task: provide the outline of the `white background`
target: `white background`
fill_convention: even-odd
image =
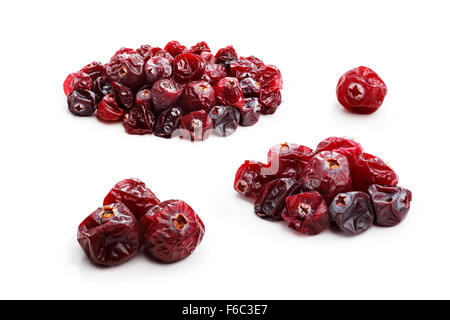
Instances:
[[[448,36],[450,26],[448,1],[169,1],[130,1],[13,1],[1,3],[1,120],[0,298],[81,298],[194,299],[433,298],[450,298],[450,278],[448,189],[450,156],[448,139],[450,115],[449,96],[450,46]],[[214,51],[231,43],[241,55],[255,55],[281,68],[284,78],[283,103],[274,116],[264,116],[255,127],[241,128],[229,138],[213,137],[203,143],[127,135],[120,124],[106,125],[93,118],[76,118],[67,111],[62,85],[65,76],[94,60],[105,62],[121,46],[136,47],[145,43],[161,47],[174,38],[189,46],[201,40],[207,41]],[[413,190],[412,210],[405,222],[394,228],[373,228],[358,237],[345,237],[328,231],[313,237],[298,235],[282,223],[272,223],[255,217],[251,203],[240,198],[233,190],[234,172],[245,159],[264,160],[270,146],[285,141],[314,146],[328,136],[350,136],[362,143],[366,151],[378,155],[392,166],[400,176],[400,184]],[[158,264],[140,256],[117,268],[99,268],[88,263],[76,241],[76,230],[79,223],[102,203],[103,197],[116,182],[126,177],[137,177],[145,181],[160,199],[178,198],[187,201],[202,218],[206,226],[205,238],[193,255],[181,262],[169,265]],[[383,105],[375,114],[364,116],[350,114],[337,104],[335,88],[341,73],[360,65],[372,67],[388,85],[388,93]]]

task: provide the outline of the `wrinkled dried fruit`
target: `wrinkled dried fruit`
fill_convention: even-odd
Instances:
[[[244,98],[238,79],[230,77],[227,77],[220,80],[215,86],[215,90],[217,101],[223,105],[239,108],[244,107]]]
[[[125,86],[130,88],[135,89],[141,86],[145,79],[144,70],[144,66],[145,62],[142,56],[136,53],[125,53],[116,54],[110,61],[106,66],[106,71],[108,76],[111,80],[119,83]]]
[[[258,122],[260,118],[261,112],[261,104],[260,104],[258,99],[256,98],[247,98],[245,99],[244,100],[244,106],[238,109],[240,113],[240,125],[245,126],[251,126]]]
[[[116,97],[116,100],[121,108],[128,110],[134,106],[134,95],[132,90],[124,85],[121,84],[116,82],[112,82],[112,88],[114,93]]]
[[[219,136],[223,137],[228,136],[235,132],[239,124],[240,120],[240,114],[238,110],[232,107],[226,106],[216,106],[211,109],[209,114],[214,124],[214,132]]]
[[[94,82],[97,78],[106,76],[106,69],[104,65],[102,63],[94,61],[84,67],[79,71],[81,71],[89,75],[90,79]]]
[[[324,151],[335,151],[342,154],[346,156],[349,161],[352,170],[357,161],[358,161],[363,153],[363,149],[360,144],[351,139],[339,137],[329,137],[319,143],[316,149],[315,154]]]
[[[182,112],[181,108],[177,107],[174,107],[167,109],[159,114],[154,124],[154,135],[165,138],[171,138],[174,134],[175,130],[179,128],[181,122]]]
[[[96,95],[91,91],[83,89],[78,89],[80,90],[75,90],[70,93],[67,98],[68,106],[70,112],[75,115],[80,116],[90,116],[95,112],[96,108]]]
[[[253,199],[257,197],[264,185],[276,178],[272,173],[267,165],[259,162],[247,160],[240,166],[235,175],[234,188],[237,192],[246,197]]]
[[[216,63],[223,65],[228,70],[230,63],[238,58],[238,56],[235,50],[232,46],[228,46],[226,47],[218,50],[218,51],[215,56],[216,58]]]
[[[71,73],[66,79],[64,83],[64,91],[67,97],[72,91],[81,89],[90,90],[92,89],[93,83],[90,77],[87,73],[81,71],[79,72]]]
[[[129,112],[125,114],[123,123],[125,130],[128,134],[136,134],[140,135],[147,134],[151,134],[153,131],[154,116],[150,110],[143,106],[138,105],[130,109]]]
[[[377,184],[387,186],[396,186],[398,182],[398,177],[394,170],[387,165],[384,161],[377,157],[369,154],[365,152],[359,159],[352,171],[354,190],[360,190],[366,192],[370,185]]]
[[[241,79],[240,84],[244,97],[259,97],[261,88],[259,82],[258,82],[252,78],[248,77],[249,78]]]
[[[145,67],[145,74],[147,83],[152,84],[158,80],[170,78],[172,74],[172,67],[170,62],[168,59],[158,56],[156,56],[151,58],[146,62]]]
[[[136,95],[135,104],[138,105],[143,106],[150,110],[152,110],[153,106],[152,97],[151,91],[148,89],[145,89],[138,91]]]
[[[180,134],[181,138],[188,139],[192,141],[202,141],[207,139],[212,133],[214,127],[213,122],[207,112],[203,110],[199,110],[190,113],[182,117],[180,127],[181,129]]]
[[[183,45],[178,42],[173,40],[174,41],[169,41],[165,47],[164,46],[164,50],[168,52],[171,56],[175,58],[177,56],[181,54],[184,54],[188,52],[188,49]]]
[[[274,146],[268,151],[268,164],[273,174],[279,177],[290,177],[299,178],[310,161],[314,155],[313,150],[305,146],[285,142]]]
[[[205,68],[205,61],[200,56],[190,53],[186,53],[188,54],[183,54],[179,55],[175,58],[173,72],[176,81],[181,83],[185,83],[191,81],[200,80],[204,72]]]
[[[177,102],[183,91],[183,86],[177,83],[171,79],[162,79],[154,83],[151,90],[153,104],[154,108],[157,112],[161,112],[173,106]]]
[[[125,110],[119,107],[113,94],[108,94],[108,95],[104,97],[98,106],[97,110],[97,114],[102,120],[109,121],[117,121],[122,119],[125,114]]]
[[[179,104],[185,114],[198,110],[204,110],[208,112],[214,105],[216,101],[214,89],[208,82],[204,81],[194,81],[187,83],[184,89],[182,95],[181,93]]]
[[[208,53],[212,52],[211,51],[207,43],[203,41],[202,41],[193,46],[189,49],[189,53],[191,53],[195,54],[200,55],[205,52]]]
[[[260,92],[259,100],[260,100],[262,107],[261,113],[265,115],[272,114],[274,114],[277,110],[282,101],[282,98],[280,89],[276,88],[271,88],[269,89],[262,89]]]
[[[226,68],[219,64],[206,64],[204,73],[202,77],[202,80],[206,81],[213,85],[215,84],[222,79],[226,77],[227,77],[227,73]]]

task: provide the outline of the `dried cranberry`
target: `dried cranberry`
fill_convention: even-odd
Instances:
[[[71,73],[66,79],[64,83],[64,91],[67,97],[72,91],[82,89],[89,90],[93,89],[92,88],[93,83],[90,77],[87,73],[81,71],[79,72]]]
[[[314,155],[313,150],[305,146],[285,142],[281,144],[276,145],[271,148],[268,153],[268,164],[273,174],[279,177],[299,177]]]
[[[141,135],[146,134],[151,134],[153,131],[154,116],[150,110],[143,106],[137,105],[129,110],[129,111],[124,117],[123,123],[125,130],[128,134],[137,134]]]
[[[325,230],[328,225],[328,210],[327,205],[322,196],[317,192],[308,192],[291,196],[286,198],[286,205],[281,217],[287,222],[289,227],[301,233],[311,235],[315,235]]]
[[[136,51],[139,55],[141,55],[144,60],[144,62],[146,62],[152,57],[153,57],[154,52],[152,50],[153,48],[149,45],[143,44],[145,45],[141,45]],[[159,50],[161,49],[159,48],[158,48]]]
[[[317,154],[310,160],[303,173],[299,181],[304,191],[318,191],[325,199],[329,204],[336,194],[353,190],[352,189],[352,179],[349,166],[349,162],[345,156],[336,152],[323,151]]]
[[[223,137],[228,136],[235,132],[239,124],[240,120],[240,114],[238,110],[232,107],[226,106],[216,106],[211,109],[209,114],[214,124],[214,132],[218,135]]]
[[[92,91],[97,95],[98,99],[99,100],[100,100],[105,96],[111,93],[113,93],[112,84],[108,77],[106,76],[101,76],[97,78],[96,78],[94,82],[93,81]]]
[[[170,138],[174,135],[175,130],[179,128],[181,122],[182,112],[181,108],[177,107],[174,107],[167,109],[160,113],[157,118],[154,125],[154,135],[165,138]]]
[[[244,97],[259,97],[260,92],[261,90],[259,82],[258,82],[252,78],[248,77],[249,78],[241,79],[240,84]]]
[[[240,57],[241,60],[244,60],[249,61],[255,65],[258,69],[260,69],[265,66],[264,62],[260,59],[254,56],[251,56],[247,57]]]
[[[195,54],[200,55],[205,52],[210,53],[211,51],[207,43],[203,41],[202,41],[193,46],[189,49],[189,53],[191,53]]]
[[[214,55],[210,52],[203,52],[199,54],[204,60],[206,64],[214,64],[216,63],[216,59]]]
[[[189,205],[180,200],[168,200],[152,208],[141,220],[141,225],[145,252],[155,259],[167,263],[178,261],[187,257],[192,253],[201,242],[205,232],[205,226],[200,218]]]
[[[160,202],[156,196],[140,179],[131,178],[130,179],[126,179],[119,182],[112,188],[104,199],[103,205],[108,205],[114,203],[123,203],[131,212],[137,220],[138,220],[152,208],[160,203]]]
[[[275,178],[267,165],[259,162],[247,160],[240,166],[235,175],[234,188],[237,192],[244,196],[252,199],[256,198],[259,193],[265,184],[275,179]]]
[[[340,79],[336,89],[337,97],[341,105],[348,110],[355,113],[368,114],[375,112],[381,105],[387,93],[387,87],[380,77],[371,69],[363,66],[361,66],[345,73]]]
[[[353,169],[353,174],[352,172],[354,189],[356,190],[367,191],[370,185],[377,184],[387,186],[396,186],[398,182],[398,176],[393,169],[388,166],[384,161],[379,158],[365,152],[359,159],[354,168]]]
[[[120,203],[113,203],[106,206],[99,208],[86,218],[78,227],[77,239],[81,247],[90,261],[96,264],[107,266],[113,266],[118,265],[127,261],[133,257],[139,252],[140,242],[139,225],[135,218],[126,206]]]
[[[183,54],[179,55],[175,58],[174,65],[173,73],[176,81],[183,83],[196,80],[200,80],[204,72],[205,68],[205,61],[200,56],[193,54],[189,53],[187,54]]]
[[[192,141],[201,141],[205,140],[210,136],[212,132],[214,127],[213,122],[207,112],[203,110],[199,110],[190,113],[182,117],[180,127],[182,129],[180,133],[181,138],[189,139]]]
[[[400,187],[387,187],[379,185],[373,185],[368,188],[368,192],[372,199],[374,205],[375,217],[375,222],[377,225],[389,227],[397,225],[404,220],[409,211],[412,198],[412,194],[410,190]]]
[[[183,91],[183,86],[177,83],[171,79],[162,79],[155,82],[153,86],[151,91],[154,108],[157,112],[161,112],[166,109],[172,106],[176,103]]]
[[[157,57],[161,57],[167,59],[170,63],[172,66],[174,62],[174,58],[168,51],[157,48],[160,49],[158,50],[156,52],[156,49],[156,48],[153,48],[152,51],[155,51],[154,55],[152,56]]]
[[[112,81],[118,82],[129,88],[135,89],[141,86],[145,79],[144,70],[144,66],[145,62],[142,56],[136,53],[121,53],[115,55],[106,66],[106,70],[107,74]]]
[[[260,91],[260,96],[259,96],[261,104],[262,104],[262,114],[272,114],[276,112],[278,107],[281,103],[282,102],[282,98],[280,89],[274,88],[270,89],[264,89]]]
[[[70,112],[75,115],[80,116],[91,116],[95,111],[97,106],[96,103],[96,95],[91,91],[83,89],[78,89],[80,90],[75,90],[70,93],[67,98],[68,106]]]
[[[97,115],[102,119],[106,121],[117,121],[122,119],[125,114],[125,110],[119,107],[119,106],[116,101],[114,94],[109,94],[105,96],[99,104],[97,108]]]
[[[258,122],[260,118],[261,112],[261,104],[260,104],[258,99],[256,98],[247,98],[245,99],[244,100],[244,106],[238,109],[240,113],[240,125],[245,126],[251,126]]]
[[[286,198],[292,195],[300,193],[300,186],[294,179],[288,178],[280,178],[282,179],[277,179],[265,184],[256,199],[254,208],[255,212],[259,217],[270,220],[282,220],[282,213],[285,207],[285,202]]]
[[[282,89],[283,87],[283,83],[282,76],[280,70],[276,67],[272,65],[267,65],[269,66],[263,66],[259,71],[259,79],[258,79],[263,89]]]
[[[136,52],[135,50],[131,48],[121,47],[118,51],[117,50],[111,59],[123,54],[135,54]]]
[[[204,73],[202,77],[202,80],[206,81],[212,84],[213,85],[217,83],[220,80],[226,77],[227,76],[227,72],[225,68],[221,65],[217,64],[206,64]]]
[[[329,207],[330,219],[338,229],[349,235],[355,235],[364,232],[373,224],[374,216],[374,212],[371,200],[369,195],[363,192],[348,192],[346,193],[340,193],[334,198]]]
[[[152,84],[158,80],[168,78],[170,78],[172,71],[172,67],[170,62],[168,59],[158,56],[156,56],[151,58],[146,62],[145,67],[145,72],[146,78],[148,83]]]
[[[329,137],[319,143],[317,147],[315,152],[318,153],[324,151],[334,151],[342,154],[346,156],[350,163],[352,169],[357,161],[358,161],[363,153],[363,149],[360,144],[351,139],[339,137]]]
[[[250,61],[246,60],[245,60],[238,59],[231,61],[229,65],[229,71],[231,76],[241,80],[248,77],[252,78],[256,78],[258,74],[258,70],[256,66]]]
[[[238,56],[235,50],[232,46],[228,46],[219,50],[218,51],[215,56],[216,58],[216,63],[220,64],[227,68],[227,70],[228,70],[230,63],[238,58]]]
[[[134,105],[134,95],[132,90],[124,85],[121,84],[113,81],[111,84],[117,101],[122,108],[127,110],[133,107]]]
[[[171,54],[171,56],[175,58],[178,55],[187,53],[188,51],[187,47],[181,44],[177,41],[169,41],[165,47],[164,46],[164,50]]]
[[[152,99],[152,95],[150,90],[148,89],[145,89],[138,91],[136,95],[135,104],[143,106],[150,110],[152,110],[153,104]]]
[[[66,96],[70,94],[73,90],[71,87],[71,83],[73,79],[73,75],[76,73],[70,73],[65,79],[63,85],[63,89]]]
[[[240,108],[244,106],[244,98],[238,79],[230,77],[227,77],[220,80],[215,86],[216,97],[219,103],[229,106]]]
[[[84,72],[89,75],[92,81],[95,81],[97,78],[106,76],[106,69],[105,67],[102,63],[94,61],[82,68],[81,71]]]
[[[196,110],[202,110],[209,111],[214,105],[216,101],[214,89],[208,82],[204,81],[193,81],[186,84],[186,85],[180,99],[179,103],[182,108],[184,113],[186,114]]]

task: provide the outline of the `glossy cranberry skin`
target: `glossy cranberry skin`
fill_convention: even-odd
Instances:
[[[216,58],[216,63],[220,64],[227,68],[227,70],[228,70],[230,63],[238,58],[238,56],[235,50],[232,46],[228,46],[226,47],[218,50],[218,51],[215,56]]]
[[[361,66],[345,73],[339,80],[336,90],[338,100],[342,106],[351,112],[362,114],[369,114],[375,112],[381,105],[387,93],[387,88],[385,84],[375,72],[369,68]]]
[[[192,141],[201,141],[205,140],[212,134],[214,127],[213,122],[209,115],[206,111],[202,110],[198,110],[185,115],[181,118],[181,122],[180,126],[181,132],[180,131],[181,138],[188,139]]]
[[[123,124],[125,131],[129,134],[138,134],[136,135],[152,134],[153,131],[154,117],[153,113],[145,107],[140,105],[137,105],[129,110],[129,111],[124,117]]]
[[[183,86],[177,83],[172,79],[163,79],[155,82],[151,90],[153,104],[154,108],[157,112],[161,112],[173,106],[177,102],[183,91]]]
[[[121,203],[113,203],[106,206],[99,208],[90,215],[78,226],[77,239],[81,247],[90,261],[96,264],[104,266],[115,266],[124,263],[133,257],[139,252],[140,244],[139,224],[133,215],[125,205]]]
[[[146,62],[144,70],[147,82],[150,84],[152,84],[158,80],[163,79],[169,78],[172,74],[172,67],[170,62],[168,59],[158,56],[156,56],[151,58]]]
[[[352,190],[352,179],[348,160],[345,156],[336,152],[323,151],[315,155],[309,162],[299,180],[303,191],[318,191],[324,198],[328,204],[339,193],[350,191]]]
[[[265,65],[263,61],[260,59],[254,56],[250,56],[248,57],[240,57],[240,60],[244,60],[248,61],[252,63],[256,66],[258,70],[262,69]]]
[[[96,110],[97,105],[96,104],[96,95],[91,91],[83,89],[78,89],[80,90],[75,90],[70,93],[67,97],[67,101],[69,110],[72,114],[79,116],[91,116]]]
[[[142,56],[136,53],[121,53],[114,56],[106,66],[106,71],[109,78],[113,81],[118,82],[123,85],[132,89],[136,89],[140,87],[143,83],[145,79],[144,70],[144,66],[145,62]]]
[[[389,227],[397,225],[405,219],[410,209],[410,203],[412,200],[412,194],[410,190],[400,187],[387,187],[379,185],[373,185],[368,188],[368,192],[371,197],[374,206],[375,216],[375,224],[382,226]]]
[[[214,64],[216,63],[216,59],[214,55],[215,54],[213,54],[209,52],[203,52],[199,54],[204,60],[206,64]]]
[[[146,62],[152,57],[153,57],[154,52],[151,50],[154,48],[149,45],[145,44],[143,45],[141,45],[136,51],[144,60],[144,62]],[[161,49],[159,48],[158,48],[159,50]]]
[[[240,84],[244,97],[259,97],[261,89],[259,82],[258,82],[252,78],[248,77],[249,78],[241,79]]]
[[[122,203],[127,207],[138,221],[144,215],[152,208],[160,203],[159,199],[156,196],[141,180],[133,178],[126,179],[119,182],[111,189],[104,199],[103,205],[106,205],[114,203]]]
[[[367,193],[361,192],[348,192],[346,193],[340,193],[334,198],[329,207],[330,220],[332,221],[337,228],[346,234],[351,235],[359,234],[367,230],[373,224],[374,216],[374,211],[370,197]]]
[[[285,202],[286,198],[292,195],[300,193],[301,190],[299,184],[294,179],[288,178],[280,178],[272,181],[264,185],[256,199],[254,208],[255,214],[264,219],[276,221],[277,220],[282,220],[282,213],[285,207]]]
[[[195,54],[200,55],[205,52],[210,53],[211,51],[207,43],[203,41],[202,41],[193,46],[189,49],[189,53],[191,53]]]
[[[120,108],[116,101],[114,94],[109,94],[105,96],[99,104],[97,108],[97,114],[102,120],[109,121],[118,121],[122,119],[125,114],[126,113],[124,109]]]
[[[214,131],[218,136],[225,137],[230,135],[235,132],[240,122],[240,114],[238,110],[232,107],[226,106],[214,106],[211,110],[209,114],[214,124]]]
[[[339,137],[330,137],[325,139],[319,143],[316,149],[315,154],[324,151],[334,151],[342,154],[346,156],[349,161],[352,170],[357,160],[358,162],[363,153],[363,149],[360,144],[351,139]]]
[[[352,172],[354,189],[359,190],[366,192],[370,185],[377,184],[387,186],[396,186],[398,183],[398,176],[393,169],[388,166],[383,160],[377,157],[367,153],[364,153],[359,159],[354,168],[353,169],[353,174]]]
[[[219,64],[206,64],[204,73],[202,77],[202,80],[206,81],[213,85],[215,84],[222,79],[226,77],[227,77],[227,73],[226,68]]]
[[[262,189],[264,185],[276,178],[272,173],[267,165],[260,162],[252,161],[247,160],[240,166],[235,175],[234,188],[237,192],[246,197],[251,199],[255,199],[258,195]]]
[[[289,227],[301,233],[309,235],[314,235],[318,234],[327,228],[329,217],[327,204],[321,195],[317,192],[308,192],[291,196],[286,198],[286,205],[281,217],[287,222]]]
[[[193,81],[186,84],[180,98],[179,103],[185,115],[193,111],[200,110],[204,110],[208,112],[214,105],[216,101],[215,93],[213,88],[208,82],[204,81]]]
[[[277,110],[282,101],[282,98],[280,89],[276,88],[271,88],[269,89],[262,89],[260,92],[259,99],[261,103],[262,107],[262,114],[268,115],[269,114],[274,114]]]
[[[104,65],[102,63],[94,61],[82,68],[81,71],[87,74],[88,74],[92,81],[95,81],[97,78],[106,76],[106,69]]]
[[[147,89],[144,89],[137,92],[135,100],[135,105],[138,105],[146,107],[147,109],[152,110],[153,106],[151,90]]]
[[[98,99],[99,100],[100,100],[105,96],[111,93],[113,93],[112,84],[108,77],[106,76],[101,76],[97,78],[96,78],[94,82],[93,83],[92,90],[96,95]]]
[[[154,135],[164,138],[171,138],[174,134],[175,130],[179,128],[181,121],[182,114],[182,109],[178,107],[174,107],[167,109],[160,113],[157,118],[154,125]]]
[[[181,83],[186,83],[191,81],[200,80],[204,74],[205,66],[205,61],[199,56],[195,54],[188,53],[179,55],[175,58],[173,72],[175,80]]]
[[[261,104],[260,104],[258,99],[256,98],[247,98],[245,99],[244,100],[244,106],[238,109],[240,113],[240,125],[245,126],[251,126],[258,122],[260,118],[261,112]]]
[[[132,90],[124,85],[116,82],[111,83],[113,91],[116,97],[116,100],[121,108],[128,110],[134,106],[134,95]]]
[[[262,89],[280,89],[280,91],[283,87],[283,83],[282,76],[280,70],[276,67],[272,65],[266,65],[268,66],[263,66],[259,71],[259,79],[258,79],[261,85]]]
[[[248,77],[252,78],[256,78],[258,75],[258,70],[257,68],[251,61],[247,60],[240,59],[236,59],[236,60],[231,61],[229,65],[229,72],[231,76],[241,80]]]
[[[70,94],[72,91],[81,89],[90,90],[91,90],[93,84],[91,79],[87,73],[81,71],[79,72],[71,73],[66,79],[63,86],[64,88],[64,92],[66,96]]]
[[[145,252],[156,260],[166,263],[172,263],[183,259],[189,256],[196,248],[202,240],[205,232],[205,226],[200,218],[188,204],[180,200],[168,200],[152,208],[141,220],[141,224],[144,248]]]
[[[301,175],[311,159],[313,158],[314,154],[313,150],[305,146],[286,142],[273,146],[268,153],[268,164],[273,174],[279,177],[292,177],[297,178]]]
[[[240,108],[244,106],[244,98],[238,79],[231,77],[227,77],[222,79],[215,85],[216,99],[220,104],[233,107]]]
[[[173,40],[174,41],[169,41],[167,44],[164,48],[164,50],[171,54],[171,56],[175,58],[177,55],[188,53],[188,51],[187,47],[181,44],[177,41]]]

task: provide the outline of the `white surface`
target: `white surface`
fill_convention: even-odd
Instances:
[[[361,298],[450,298],[448,184],[450,155],[448,146],[450,46],[448,40],[449,6],[447,1],[321,1],[313,2],[261,1],[171,1],[152,1],[4,2],[0,3],[2,39],[0,88],[2,109],[1,140],[1,165],[0,298],[232,298],[236,299]],[[284,101],[276,115],[264,117],[255,127],[241,128],[229,138],[213,137],[203,143],[127,135],[120,124],[105,125],[92,118],[76,118],[67,111],[61,84],[67,74],[94,60],[106,61],[121,46],[137,47],[144,43],[162,47],[173,38],[190,45],[205,39],[214,51],[231,43],[241,55],[254,54],[281,69],[285,80]],[[413,190],[412,208],[406,221],[393,229],[373,228],[358,237],[348,238],[327,231],[315,237],[302,236],[290,231],[284,224],[267,222],[255,216],[251,204],[237,196],[232,187],[236,169],[246,158],[264,161],[269,146],[286,141],[314,146],[321,140],[332,135],[354,137],[366,150],[386,160],[400,175],[400,184]],[[186,201],[199,213],[206,225],[206,237],[193,255],[182,262],[170,265],[157,264],[141,256],[119,267],[107,269],[94,267],[86,260],[76,241],[76,230],[80,221],[100,205],[104,196],[117,181],[128,177],[138,177],[145,181],[161,199],[178,198]],[[388,94],[380,110],[369,117],[350,114],[339,107],[335,95],[335,87],[341,73],[360,65],[372,67],[388,85]]]

